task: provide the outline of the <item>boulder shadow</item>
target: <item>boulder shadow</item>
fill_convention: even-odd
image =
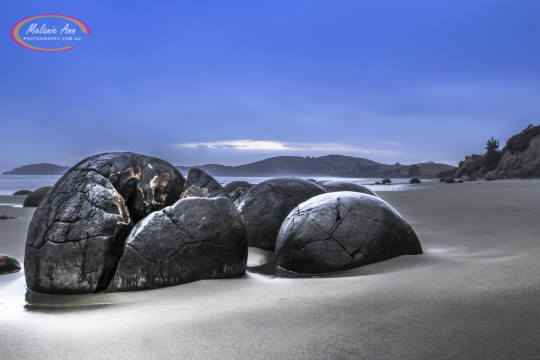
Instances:
[[[124,301],[115,294],[98,293],[90,294],[64,295],[66,294],[58,295],[38,293],[31,290],[27,289],[25,295],[25,302],[24,309],[28,312],[49,314],[83,312],[81,311],[97,310],[126,304],[129,301]]]

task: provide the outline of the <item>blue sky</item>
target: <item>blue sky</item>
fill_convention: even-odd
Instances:
[[[176,165],[215,163],[235,165],[279,155],[318,156],[337,153],[368,158],[385,163],[411,163],[433,161],[455,164],[468,154],[482,152],[488,137],[505,140],[531,123],[540,124],[540,1],[496,1],[313,0],[197,1],[93,1],[25,1],[1,2],[0,22],[4,30],[0,42],[0,64],[3,71],[0,93],[1,144],[0,171],[30,163],[47,162],[70,165],[85,157],[104,151],[133,151],[161,157]],[[84,21],[93,32],[72,50],[52,53],[36,52],[16,45],[9,36],[11,26],[25,17],[50,13],[68,15]]]

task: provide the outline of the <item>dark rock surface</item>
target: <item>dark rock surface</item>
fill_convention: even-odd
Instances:
[[[250,183],[246,181],[234,181],[225,185],[224,188],[227,193],[230,193],[234,191],[239,188],[251,188],[253,185]]]
[[[48,186],[44,187],[42,187],[32,192],[25,198],[23,203],[23,207],[38,207],[44,198],[52,187]]]
[[[377,196],[375,193],[368,188],[362,185],[347,181],[326,181],[319,184],[328,192],[351,191],[362,193],[370,195]]]
[[[489,181],[493,180],[497,180],[497,176],[495,172],[491,171],[489,172],[487,172],[484,177],[485,180]]]
[[[17,272],[20,271],[21,267],[20,263],[14,258],[10,256],[4,254],[0,254],[0,275]]]
[[[504,171],[500,171],[498,172],[497,173],[497,179],[505,179],[506,175],[505,175]]]
[[[446,178],[444,182],[447,184],[451,184],[455,183],[455,179],[451,178]]]
[[[224,186],[224,188],[230,198],[237,204],[240,202],[243,196],[253,185],[246,181],[233,181]]]
[[[247,260],[247,245],[244,226],[237,210],[228,196],[215,198],[189,198],[180,200],[172,206],[153,213],[136,225],[126,241],[125,251],[109,287],[109,291],[120,291],[150,289],[185,283],[201,279],[241,277],[245,272]]]
[[[419,241],[413,230],[397,212],[387,203],[373,196],[352,192],[336,192],[317,196],[306,201],[294,209],[284,221],[278,234],[276,246],[276,257],[277,265],[287,270],[302,273],[324,273],[349,269],[407,254],[422,254],[422,249]]]
[[[294,207],[312,197],[327,192],[321,186],[306,180],[299,178],[275,178],[260,183],[250,188],[238,205],[238,209],[246,227],[248,245],[269,250],[273,250],[275,246],[276,237],[283,221],[289,213]]]
[[[28,190],[18,190],[20,191],[16,191],[13,195],[19,196],[20,195],[28,195],[32,193],[32,191]]]
[[[212,197],[227,196],[227,193],[221,185],[211,176],[204,171],[196,168],[190,169],[184,188],[185,189],[180,198],[199,197]]]
[[[387,179],[383,179],[382,182],[382,184],[389,184],[391,183],[391,179],[385,178]]]
[[[18,218],[16,216],[4,214],[0,214],[0,220],[14,219]]]
[[[420,179],[416,178],[412,178],[411,180],[410,178],[410,184],[417,184],[421,183]]]
[[[185,180],[181,173],[172,165],[163,160],[135,153],[106,153],[89,157],[71,168],[52,188],[36,210],[29,228],[26,245],[24,266],[27,285],[31,291],[46,293],[90,293],[107,287],[123,251],[125,240],[134,224],[152,212],[173,204],[179,199]]]

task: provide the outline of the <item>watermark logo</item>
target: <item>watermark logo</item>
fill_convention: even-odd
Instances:
[[[27,49],[45,52],[54,52],[70,50],[87,36],[91,34],[90,28],[82,21],[71,16],[55,14],[34,15],[23,19],[14,24],[10,31],[10,36],[15,43]]]

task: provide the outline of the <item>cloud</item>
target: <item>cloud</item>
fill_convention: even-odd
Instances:
[[[392,150],[371,148],[362,148],[340,143],[316,143],[294,142],[287,142],[263,140],[222,140],[224,141],[204,142],[194,142],[177,144],[179,146],[189,148],[199,148],[204,147],[210,149],[228,149],[249,152],[266,151],[264,152],[273,151],[280,152],[285,151],[306,152],[347,153],[370,154],[382,154],[389,155],[398,153]]]

